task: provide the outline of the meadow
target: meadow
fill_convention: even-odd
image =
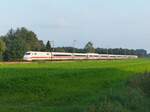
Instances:
[[[95,61],[88,61],[66,62],[35,62],[27,64],[7,64],[1,63],[0,66],[0,112],[150,112],[150,59],[139,59],[137,60],[129,60]]]

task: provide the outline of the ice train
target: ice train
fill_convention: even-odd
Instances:
[[[28,51],[30,52],[26,52],[23,58],[26,61],[42,60],[108,60],[123,59],[137,59],[138,57],[139,56],[133,55],[119,55],[105,54],[89,53],[73,53],[57,52],[44,52]]]

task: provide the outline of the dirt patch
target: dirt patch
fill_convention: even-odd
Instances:
[[[29,64],[33,62],[31,62],[0,62],[0,64]]]

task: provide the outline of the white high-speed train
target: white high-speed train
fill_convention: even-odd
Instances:
[[[139,57],[135,55],[116,55],[104,54],[88,53],[73,53],[57,52],[44,52],[28,51],[30,52],[26,52],[23,58],[26,61],[42,60],[111,60],[115,59],[113,60],[118,59],[136,59]]]

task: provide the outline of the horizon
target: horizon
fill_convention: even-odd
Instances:
[[[55,0],[38,0],[40,1],[32,0],[28,0],[24,1],[14,0],[12,1],[7,0],[3,1],[0,1],[0,11],[1,15],[0,28],[0,35],[5,35],[10,28],[25,27],[29,30],[31,30],[36,33],[39,39],[45,42],[48,40],[55,41],[55,46],[73,46],[73,40],[76,40],[76,48],[83,48],[88,41],[92,41],[95,47],[106,48],[118,48],[141,49],[146,49],[149,53],[150,49],[148,40],[150,36],[149,27],[150,29],[150,16],[148,15],[150,11],[150,6],[149,8],[150,1],[146,0],[140,1],[142,0],[137,0],[131,1],[127,0],[125,1],[113,0],[115,1],[107,0],[92,0],[94,1],[86,0],[81,1],[77,0],[76,1],[70,0],[71,1],[65,0],[61,1]]]

